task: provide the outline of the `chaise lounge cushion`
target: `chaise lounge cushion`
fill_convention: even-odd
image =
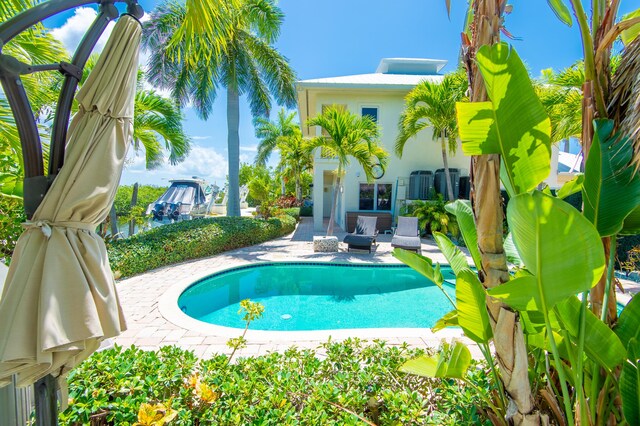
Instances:
[[[414,250],[420,253],[421,249],[421,242],[418,229],[418,217],[401,217],[398,218],[398,225],[395,233],[392,239],[391,245],[394,247],[401,248],[407,250]]]
[[[419,237],[402,236],[395,235],[392,239],[392,247],[402,248],[408,250],[413,250],[417,251],[421,249],[421,242]]]
[[[373,236],[358,235],[352,234],[347,234],[344,239],[344,243],[348,244],[348,250],[353,248],[363,250],[367,250],[371,251],[371,247],[374,240]]]
[[[371,253],[371,248],[375,240],[378,233],[376,225],[377,221],[377,217],[373,216],[358,216],[355,231],[346,235],[343,242],[348,244],[348,250],[353,249],[367,250]]]

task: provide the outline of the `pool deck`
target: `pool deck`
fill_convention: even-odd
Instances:
[[[345,244],[341,243],[339,253],[313,253],[313,235],[325,235],[324,231],[314,233],[312,219],[304,217],[292,234],[261,244],[227,252],[211,257],[160,268],[147,273],[119,281],[117,287],[129,329],[116,338],[110,340],[105,346],[115,343],[127,347],[133,344],[145,350],[153,350],[166,345],[175,345],[192,351],[199,357],[207,358],[217,353],[230,354],[231,350],[226,344],[229,338],[241,336],[242,330],[210,325],[188,317],[180,311],[176,303],[178,295],[191,283],[210,274],[232,267],[261,262],[320,261],[342,263],[400,263],[391,254],[391,235],[379,235],[372,253],[361,251],[347,252]],[[270,351],[282,351],[293,345],[302,348],[316,348],[330,337],[334,340],[356,337],[371,340],[375,338],[385,340],[391,345],[398,345],[404,342],[413,347],[437,347],[443,339],[449,340],[456,338],[470,342],[463,337],[460,330],[446,329],[435,334],[426,329],[367,329],[300,332],[271,332],[250,330],[246,336],[248,346],[235,354],[241,357],[262,355]],[[422,239],[422,254],[436,262],[447,263],[433,241]],[[626,289],[634,293],[640,290],[638,283],[625,282]],[[341,242],[346,232],[337,227],[334,234]],[[477,348],[471,348],[475,357],[480,355]],[[424,308],[428,308],[427,300]]]

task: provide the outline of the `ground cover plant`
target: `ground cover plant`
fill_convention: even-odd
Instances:
[[[477,386],[473,389],[450,379],[429,379],[405,374],[397,370],[406,360],[425,352],[405,346],[389,346],[383,341],[368,343],[358,339],[349,339],[343,342],[328,341],[315,350],[291,347],[284,353],[274,353],[252,358],[237,358],[230,364],[226,355],[218,355],[206,360],[198,360],[191,352],[170,345],[152,353],[133,347],[127,349],[119,347],[96,353],[69,374],[69,408],[59,415],[61,424],[79,424],[84,423],[121,425],[152,424],[144,420],[155,416],[172,418],[171,424],[180,425],[212,424],[217,425],[259,424],[264,425],[359,425],[490,424],[485,418],[481,394],[491,392],[483,364],[474,363],[468,378]]]
[[[125,277],[141,273],[163,266],[214,255],[226,251],[253,245],[288,234],[294,230],[296,221],[292,216],[284,215],[279,217],[263,220],[245,217],[223,217],[191,220],[170,224],[147,231],[126,239],[109,242],[107,248],[112,271],[119,277]]]

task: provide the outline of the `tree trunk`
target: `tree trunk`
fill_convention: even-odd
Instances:
[[[339,168],[338,174],[336,178],[336,183],[334,187],[332,206],[326,235],[329,236],[333,235],[333,232],[336,214],[338,196],[340,188],[341,182],[341,177],[340,175],[341,171]]]
[[[446,140],[444,136],[444,131],[441,137],[441,141],[442,155],[445,175],[445,179],[447,188],[447,195],[449,201],[454,201],[454,196],[451,178],[448,162]]]
[[[111,235],[113,239],[117,238],[118,233],[119,233],[117,220],[117,216],[114,203],[112,204],[109,215],[110,221],[111,231]]]
[[[240,210],[239,184],[239,96],[237,90],[231,87],[227,87],[227,113],[228,135],[228,178],[229,180],[227,202],[227,216],[234,217],[239,217],[241,213]]]
[[[482,268],[479,272],[479,277],[486,288],[492,288],[508,281],[509,277],[503,245],[503,214],[500,190],[500,155],[492,155],[473,156],[471,166],[471,197],[478,237],[478,246],[481,254]],[[535,407],[528,376],[528,362],[525,341],[518,315],[506,306],[493,299],[488,299],[487,303],[494,335],[495,350],[502,382],[508,397],[515,405],[517,410],[511,418],[515,425],[537,425],[541,423],[541,416]],[[487,101],[487,96],[483,80],[475,62],[475,54],[482,45],[492,45],[498,42],[501,22],[500,0],[479,0],[474,3],[473,37],[470,44],[463,41],[463,57],[468,74],[470,90],[470,101],[475,102]]]
[[[137,182],[133,185],[132,196],[130,205],[133,209],[137,204],[138,190],[138,184]],[[135,226],[136,220],[137,219],[133,218],[130,220],[129,227],[129,231],[128,236],[131,236],[135,234]]]
[[[299,174],[296,174],[295,182],[296,198],[298,202],[302,202],[301,183]]]

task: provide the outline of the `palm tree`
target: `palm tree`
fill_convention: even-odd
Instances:
[[[238,0],[236,7],[226,5],[220,14],[229,25],[222,39],[220,49],[210,46],[205,38],[187,36],[177,43],[172,37],[189,18],[189,9],[174,1],[165,2],[152,14],[152,18],[145,26],[143,44],[151,52],[149,77],[151,82],[157,86],[172,90],[173,96],[183,102],[191,101],[202,119],[208,119],[219,86],[226,88],[227,96],[228,149],[229,161],[229,187],[227,215],[240,216],[239,193],[239,96],[247,95],[253,117],[268,116],[271,106],[271,95],[280,103],[292,107],[295,103],[295,76],[287,61],[272,45],[278,36],[283,17],[281,10],[270,0]],[[193,55],[181,55],[174,52],[183,52],[191,49]]]
[[[280,159],[276,169],[283,178],[293,178],[295,182],[296,199],[302,201],[301,175],[313,167],[312,145],[303,139],[299,124],[294,122],[295,113],[286,114],[284,108],[279,111],[277,120],[273,122],[261,117],[256,120],[256,136],[261,139],[255,161],[259,165],[265,165],[273,151],[277,149],[280,154]]]
[[[138,89],[135,96],[133,130],[133,145],[136,150],[143,146],[146,156],[146,169],[152,169],[164,163],[162,152],[164,141],[164,149],[169,150],[169,164],[176,165],[185,159],[190,149],[190,138],[186,134],[182,125],[183,115],[178,105],[170,99],[164,97],[151,90]]]
[[[430,126],[433,130],[433,140],[440,139],[448,199],[454,200],[453,188],[449,170],[447,153],[456,154],[458,132],[455,106],[457,102],[464,99],[466,87],[466,79],[460,71],[445,76],[441,83],[436,83],[426,80],[421,82],[409,92],[405,99],[405,108],[400,116],[398,124],[399,132],[396,139],[395,152],[401,159],[406,142],[411,138],[414,137],[423,129]]]
[[[173,100],[162,96],[153,90],[145,89],[143,83],[145,75],[143,71],[139,69],[134,104],[133,133],[133,147],[137,151],[144,147],[146,169],[150,170],[158,167],[164,163],[163,146],[169,153],[169,163],[174,165],[184,160],[190,151],[190,139],[183,129],[183,122],[184,118],[180,106]],[[82,85],[97,62],[99,55],[95,54],[88,59],[83,71],[83,77],[79,84]]]
[[[584,81],[584,65],[581,61],[569,67],[558,72],[550,70],[543,70],[542,83],[535,86],[539,98],[551,120],[552,127],[551,142],[555,143],[572,138],[580,139],[582,130],[582,93],[581,88]]]
[[[333,157],[337,159],[338,163],[334,188],[331,212],[326,236],[332,235],[335,221],[338,193],[341,183],[342,176],[350,162],[350,158],[354,158],[362,167],[368,181],[373,181],[373,166],[378,162],[384,169],[388,160],[388,154],[378,143],[380,133],[378,125],[367,116],[360,117],[334,105],[327,108],[319,115],[309,120],[307,126],[319,126],[327,135],[319,136],[312,139],[311,143],[314,148],[320,147],[323,156],[329,158]]]

